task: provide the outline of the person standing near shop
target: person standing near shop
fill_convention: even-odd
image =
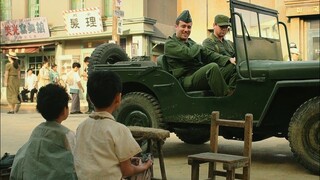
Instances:
[[[84,65],[85,65],[83,74],[82,75],[83,79],[85,82],[86,83],[88,79],[88,72],[89,58],[87,55],[84,59]],[[86,98],[88,105],[88,111],[84,113],[88,114],[92,113],[94,110],[94,106],[90,100],[88,93],[86,93]]]
[[[215,52],[216,53],[216,57],[221,61],[225,61],[229,62],[224,66],[220,67],[220,70],[226,82],[229,86],[229,88],[230,88],[234,89],[235,87],[237,77],[235,65],[236,63],[235,52],[233,43],[225,38],[226,35],[229,31],[230,25],[231,27],[230,19],[228,16],[222,15],[216,15],[214,20],[213,27],[213,32],[209,37],[204,40],[202,44],[204,48],[205,48],[209,51]]]
[[[18,58],[15,52],[9,52],[9,53],[5,55],[7,56],[9,61],[6,65],[5,68],[4,81],[4,85],[6,88],[6,95],[10,110],[9,110],[8,114],[13,114],[18,112],[21,104],[21,102],[18,98],[19,93],[20,81],[20,66],[18,60]]]
[[[44,86],[50,83],[50,79],[49,75],[50,71],[49,66],[49,62],[46,60],[45,59],[42,63],[42,66],[40,70],[39,69],[38,80],[38,89],[39,89]]]
[[[38,79],[36,75],[34,74],[32,69],[31,68],[27,70],[27,75],[25,77],[25,84],[24,89],[21,93],[24,100],[24,101],[26,100],[27,102],[27,99],[24,99],[28,97],[27,96],[26,94],[30,92],[30,102],[33,102],[34,100],[34,94],[38,92],[37,87],[37,81]]]
[[[69,93],[71,94],[72,98],[71,109],[70,114],[82,114],[82,112],[80,110],[80,99],[79,94],[81,89],[84,93],[84,88],[82,87],[81,80],[79,73],[80,72],[78,72],[81,66],[80,63],[76,62],[75,61],[72,65],[72,70],[68,73],[67,78],[67,83],[69,86]]]
[[[50,74],[49,72],[50,83],[57,84],[59,84],[60,79],[59,74],[57,70],[57,66],[56,64],[52,64],[51,67]]]

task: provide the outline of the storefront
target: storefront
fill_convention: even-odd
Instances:
[[[289,34],[291,42],[296,43],[299,49],[302,54],[302,58],[305,60],[319,60],[320,50],[320,29],[319,6],[319,0],[285,0],[286,12],[286,16],[288,19]]]

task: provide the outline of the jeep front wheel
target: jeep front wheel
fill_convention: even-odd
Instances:
[[[119,122],[128,126],[136,126],[149,127],[158,128],[160,123],[162,119],[162,115],[158,101],[152,96],[148,94],[140,92],[133,92],[125,95],[124,95],[120,106],[115,113],[115,117]]]
[[[300,106],[296,111],[293,116],[289,125],[288,139],[289,139],[291,150],[298,161],[301,164],[312,172],[320,175],[320,150],[319,146],[320,142],[320,106],[319,108],[320,101],[320,97],[316,97],[307,101]]]

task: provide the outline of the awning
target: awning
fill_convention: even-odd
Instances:
[[[26,44],[16,45],[6,46],[2,46],[0,47],[3,54],[5,54],[9,52],[24,53],[37,53],[41,51],[41,48],[47,46],[55,44],[54,42],[49,42],[51,43],[42,43]]]

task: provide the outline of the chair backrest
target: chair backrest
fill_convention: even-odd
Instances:
[[[161,55],[157,57],[157,65],[159,66],[166,71],[169,72],[169,66],[167,61],[165,55]]]
[[[218,151],[218,142],[219,130],[219,126],[223,126],[240,128],[244,128],[244,143],[243,156],[250,157],[251,157],[252,136],[252,129],[253,115],[251,114],[246,114],[245,116],[245,120],[233,120],[219,119],[219,111],[213,111],[212,113],[211,126],[210,141],[210,145],[212,152],[217,153]]]

